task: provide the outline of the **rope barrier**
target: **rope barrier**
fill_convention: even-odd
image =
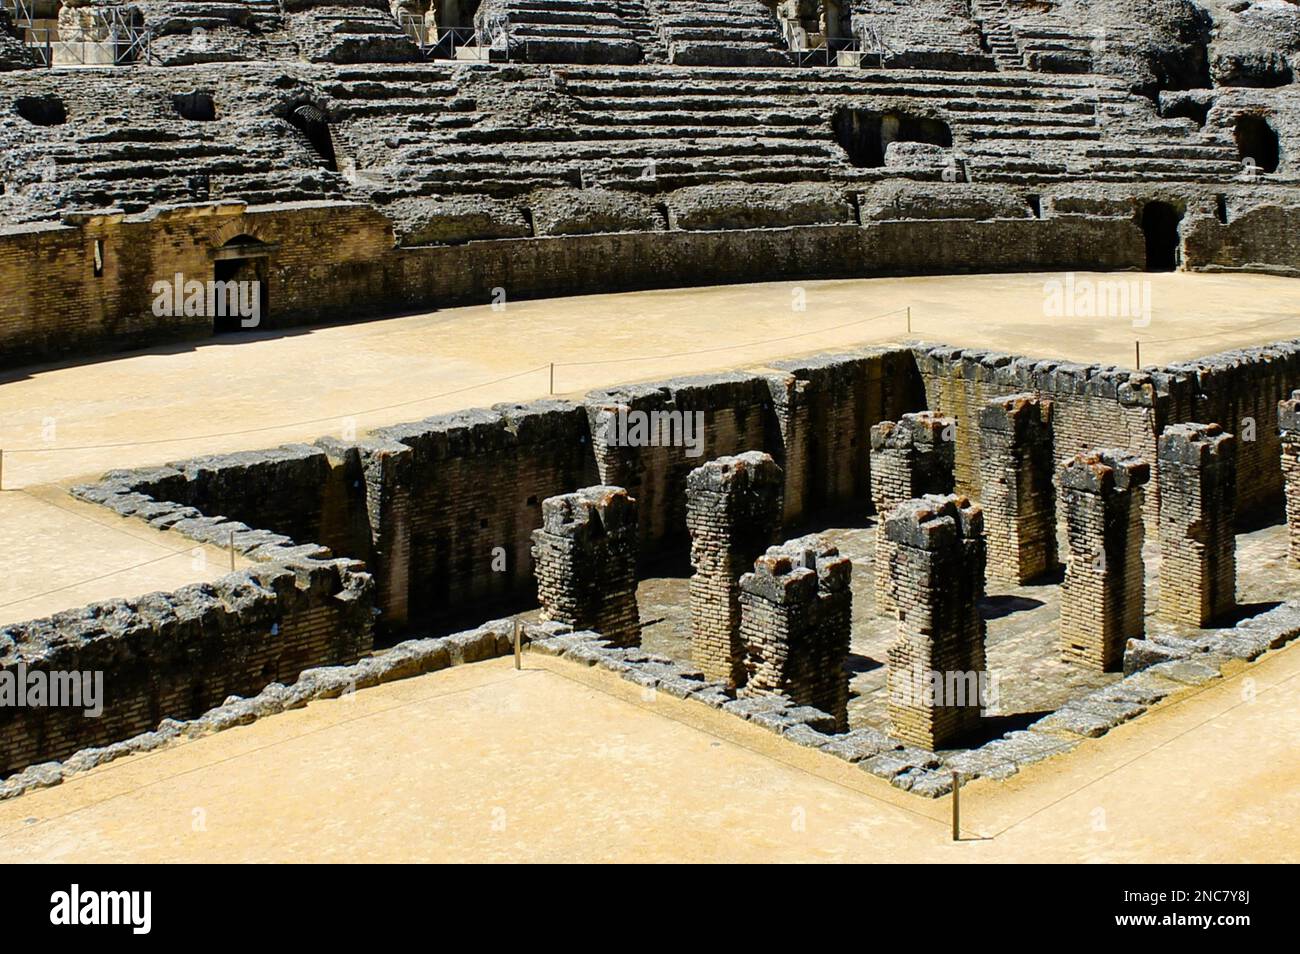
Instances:
[[[555,368],[573,368],[637,362],[645,362],[710,354],[777,343],[870,323],[907,312],[908,308],[899,308],[865,318],[788,335],[690,351],[579,362],[561,362],[549,363],[494,379],[407,401],[321,417],[244,429],[165,438],[53,447],[28,447],[4,448],[5,454],[34,454],[72,452],[158,445],[241,436],[338,421],[343,418],[361,416],[427,402],[487,387],[548,370],[553,374]],[[554,391],[553,376],[550,391]]]

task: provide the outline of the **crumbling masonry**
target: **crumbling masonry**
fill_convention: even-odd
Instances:
[[[1202,627],[1235,608],[1235,564],[1236,440],[1216,424],[1184,424],[1166,427],[1159,440],[1159,478],[1160,500],[1159,536],[1161,553],[1159,615],[1166,620]]]
[[[1286,515],[1289,532],[1289,550],[1291,563],[1300,567],[1300,391],[1295,391],[1290,398],[1279,403],[1279,429],[1281,437],[1282,468],[1285,482],[1285,499]]]
[[[895,738],[931,751],[947,746],[979,725],[981,710],[980,686],[985,673],[985,625],[977,606],[984,593],[985,553],[982,511],[965,497],[946,495],[907,501],[894,509],[882,528],[895,549],[888,569],[898,606],[898,638],[888,651],[888,710]]]
[[[811,706],[834,716],[837,731],[846,731],[849,676],[846,664],[850,649],[852,605],[851,578],[852,562],[816,535],[793,540],[768,550],[740,580],[741,636],[745,651],[746,693],[780,695],[799,705]]]
[[[989,577],[1019,585],[1057,569],[1057,550],[1054,475],[1055,466],[1052,421],[1052,403],[1027,393],[990,401],[980,412],[980,440],[981,504],[985,518]]]
[[[616,646],[639,646],[641,631],[636,597],[637,537],[637,503],[620,487],[599,486],[545,499],[543,503],[543,527],[533,532],[533,555],[543,619],[597,632]]]
[[[1125,450],[1103,449],[1077,455],[1060,470],[1060,495],[1067,526],[1068,554],[1061,596],[1060,645],[1064,659],[1103,672],[1121,667],[1126,641],[1144,635],[1143,486],[1150,479],[1150,464]]]
[[[947,494],[953,492],[956,423],[954,419],[940,416],[930,412],[904,414],[899,421],[878,423],[871,430],[870,475],[872,503],[881,521],[900,503],[929,494]],[[877,613],[890,614],[897,608],[890,595],[887,567],[890,561],[891,546],[883,532],[876,535],[875,580],[875,602]]]
[[[687,524],[692,538],[691,561],[695,571],[689,586],[693,661],[705,675],[734,687],[744,685],[744,647],[740,635],[739,581],[769,545],[774,544],[781,520],[783,474],[770,455],[756,451],[735,456],[718,458],[692,471],[687,478]]]

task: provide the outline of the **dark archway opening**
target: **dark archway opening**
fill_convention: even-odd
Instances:
[[[337,171],[337,159],[327,117],[322,110],[308,102],[292,109],[289,116],[289,122],[303,134],[319,158],[321,165],[332,171]]]
[[[941,120],[894,112],[884,113],[865,109],[843,108],[834,113],[832,126],[837,143],[843,148],[852,164],[861,167],[876,168],[884,165],[886,151],[891,143],[899,141],[925,143],[950,148],[953,144],[951,128]]]
[[[1198,126],[1205,127],[1211,105],[1210,101],[1186,96],[1162,104],[1160,115],[1165,118],[1183,118],[1193,120]]]
[[[192,121],[214,121],[216,117],[215,101],[209,93],[194,91],[193,92],[174,94],[172,98],[173,107],[182,118]]]
[[[268,289],[269,259],[274,247],[247,235],[240,235],[230,240],[213,253],[214,263],[213,286],[208,292],[208,313],[213,320],[213,334],[226,334],[234,332],[255,330],[263,325],[267,317],[269,301]]]
[[[1234,138],[1242,161],[1250,160],[1260,172],[1270,173],[1277,170],[1280,158],[1280,148],[1277,133],[1264,118],[1256,115],[1246,114],[1237,118],[1234,130]]]
[[[1173,205],[1163,202],[1150,202],[1142,210],[1142,225],[1146,249],[1146,266],[1148,271],[1175,271],[1180,263],[1180,241],[1179,228],[1182,215]]]
[[[61,100],[51,95],[39,96],[21,97],[15,101],[15,109],[22,118],[33,124],[43,126],[52,126],[64,124],[67,119],[66,108]]]

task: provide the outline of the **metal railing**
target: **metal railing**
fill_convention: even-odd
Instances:
[[[498,40],[502,41],[496,52],[497,59],[508,59],[508,21],[503,17],[493,18],[485,23],[483,29],[463,27],[430,27],[421,17],[411,14],[401,14],[398,19],[401,28],[416,44],[423,56],[430,59],[467,59],[485,61],[489,59]]]
[[[26,16],[24,20],[15,19],[15,23],[23,32],[23,42],[44,67],[87,65],[122,66],[149,60],[152,30],[144,28],[120,10],[113,8],[92,11],[91,29],[105,36],[100,40],[63,40],[56,27],[40,27],[31,16],[31,8],[22,0],[4,0],[5,10],[18,11],[14,16]],[[101,56],[107,50],[109,57]]]
[[[796,31],[793,21],[781,17],[779,21],[783,38],[796,66],[803,67],[815,66],[861,68],[866,65],[869,57],[875,57],[880,68],[884,67],[888,56],[892,53],[879,30],[869,24],[863,26],[861,38],[854,36],[829,37],[816,47],[806,47],[807,35]]]

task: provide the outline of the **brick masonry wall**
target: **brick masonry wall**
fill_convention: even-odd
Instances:
[[[984,593],[985,553],[981,509],[962,496],[931,496],[898,505],[886,519],[883,528],[894,545],[889,570],[898,606],[897,638],[888,651],[888,712],[894,736],[909,744],[932,751],[946,746],[978,727],[981,715],[980,698],[948,696],[948,685],[958,686],[953,676],[985,673],[985,624],[977,606]],[[945,691],[939,696],[930,694],[933,676]]]
[[[846,666],[850,650],[852,606],[851,576],[852,562],[815,534],[771,548],[755,562],[753,571],[740,577],[741,635],[744,651],[745,684],[742,694],[782,696],[797,705],[814,707],[832,716],[838,731],[846,731],[849,676]]]
[[[1279,403],[1279,429],[1281,441],[1281,467],[1285,482],[1286,514],[1289,531],[1289,550],[1291,562],[1300,567],[1300,391],[1296,391],[1289,399]]]
[[[870,433],[870,477],[872,505],[876,513],[884,519],[901,503],[929,494],[947,494],[953,490],[956,423],[953,418],[943,417],[928,411],[904,415],[896,422],[882,422],[872,427]],[[894,544],[885,533],[877,533],[875,549],[875,605],[878,613],[889,614],[897,608],[890,582],[889,570]]]
[[[874,424],[924,409],[924,393],[914,361],[907,350],[880,348],[773,363],[772,367],[784,372],[768,379],[780,434],[779,449],[771,451],[785,473],[785,517],[788,526],[806,513],[847,510],[860,518],[862,503],[870,498],[870,432]]]
[[[638,536],[636,503],[623,488],[600,486],[546,499],[543,503],[543,527],[533,532],[533,554],[542,619],[600,633],[615,646],[627,647],[640,645],[641,629],[636,597]]]
[[[991,401],[980,411],[980,470],[987,545],[989,577],[1014,584],[1025,583],[1057,569],[1057,537],[1054,480],[1055,467],[1051,401],[1042,401],[1031,393]]]
[[[1059,501],[1066,520],[1068,545],[1065,575],[1061,591],[1060,648],[1064,660],[1103,672],[1121,667],[1127,640],[1144,636],[1145,578],[1142,551],[1145,534],[1143,515],[1144,487],[1151,477],[1148,462],[1123,450],[1097,450],[1074,456],[1059,472]]]
[[[1161,417],[1161,426],[1179,423],[1215,423],[1237,438],[1237,516],[1274,516],[1282,513],[1282,474],[1277,465],[1281,441],[1275,424],[1277,405],[1300,386],[1300,340],[1290,340],[1267,346],[1230,351],[1159,369],[1151,374],[1158,390],[1169,395]]]
[[[1164,429],[1159,446],[1161,500],[1159,534],[1161,561],[1159,615],[1169,621],[1202,627],[1230,612],[1235,606],[1236,567],[1234,522],[1236,485],[1236,439],[1216,425],[1182,424]]]
[[[753,452],[714,460],[690,472],[687,483],[687,522],[691,537],[691,563],[695,571],[689,582],[692,661],[709,677],[733,686],[744,685],[744,647],[740,637],[739,579],[753,568],[754,561],[775,541],[781,522],[782,473],[769,455]]]
[[[1167,425],[1201,421],[1216,423],[1239,435],[1237,515],[1280,513],[1282,508],[1281,474],[1276,464],[1281,442],[1273,424],[1277,403],[1300,386],[1300,338],[1272,345],[1214,354],[1194,361],[1138,371],[1021,357],[974,349],[922,346],[915,349],[930,409],[959,419],[955,489],[978,497],[980,492],[978,410],[992,398],[1027,392],[1052,401],[1057,463],[1062,465],[1074,455],[1095,447],[1126,447],[1157,467],[1157,437]],[[1147,495],[1147,528],[1155,533],[1159,503],[1158,487]]]
[[[647,557],[669,550],[684,550],[687,543],[687,475],[712,458],[766,451],[779,441],[779,433],[772,419],[771,399],[766,379],[755,375],[733,373],[671,380],[667,382],[596,391],[587,396],[586,405],[596,468],[601,484],[623,487],[639,502],[642,554]],[[699,446],[693,449],[681,443],[664,446],[636,446],[616,442],[618,428],[605,425],[626,414],[676,414],[703,421]]]
[[[302,670],[315,666],[353,662],[372,648],[373,580],[347,561],[299,561],[292,564],[265,564],[234,573],[210,584],[197,584],[132,600],[111,601],[0,629],[0,666],[17,679],[20,669],[50,672],[95,671],[103,672],[103,713],[98,718],[86,717],[81,708],[0,707],[0,775],[36,762],[61,758],[89,745],[101,745],[154,728],[164,718],[189,718],[221,703],[229,694],[254,695],[271,682],[291,682]]]
[[[506,405],[446,415],[375,431],[374,439],[408,446],[411,450],[410,483],[399,519],[407,523],[408,612],[411,619],[426,620],[481,613],[482,609],[532,605],[535,595],[531,532],[542,525],[542,501],[596,483],[584,408],[564,401],[541,401],[526,405]]]
[[[215,278],[212,252],[232,239],[245,236],[273,247],[265,278],[268,306],[261,327],[281,327],[353,317],[357,300],[368,301],[377,313],[403,307],[402,288],[379,266],[394,255],[392,226],[380,213],[363,205],[337,202],[310,202],[254,207],[233,201],[162,207],[133,216],[116,211],[66,214],[63,223],[0,228],[0,364],[12,365],[100,351],[120,350],[213,334],[212,316],[155,316],[155,281],[173,282],[175,274],[205,282]],[[101,243],[102,274],[95,275],[95,242]]]

